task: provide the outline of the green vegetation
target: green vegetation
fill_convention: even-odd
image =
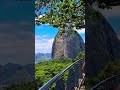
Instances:
[[[82,52],[78,54],[78,56],[73,60],[75,61],[80,59],[81,58],[85,57],[85,51],[82,51]]]
[[[120,59],[116,60],[113,62],[107,65],[104,70],[99,73],[96,77],[89,79],[86,78],[86,89],[89,90],[89,89],[103,80],[114,75],[120,74]]]
[[[65,33],[65,29],[61,29],[59,33],[61,33],[57,36],[58,38],[63,37],[61,36]]]
[[[78,34],[76,33],[78,32],[73,29],[70,29],[71,33],[69,34],[74,35]]]
[[[85,3],[82,3],[85,1],[81,0],[41,0],[43,1],[39,0],[36,0],[35,5],[36,11],[40,11],[41,10],[41,12],[38,14],[41,15],[42,15],[42,11],[43,8],[46,9],[45,15],[38,20],[36,20],[36,24],[38,25],[48,23],[52,26],[55,27],[65,28],[67,23],[70,22],[72,23],[71,29],[72,27],[76,27],[79,28],[84,27],[85,13],[84,14],[85,10]]]
[[[60,34],[56,36],[59,38],[62,37],[62,34],[63,36],[66,31],[65,29],[60,29],[59,33]],[[73,35],[73,36],[77,34],[77,31],[73,30],[75,29],[70,29],[71,33],[70,31],[70,36]]]
[[[66,58],[62,58],[50,60],[51,61],[39,62],[40,63],[36,64],[35,69],[35,77],[37,81],[38,87],[40,87],[50,80],[52,78],[61,71],[71,64],[76,60],[78,60],[84,56],[85,54],[85,52],[81,52],[75,59]],[[68,74],[69,71],[65,72],[65,73],[62,77],[66,82]],[[54,84],[53,86],[55,86]]]
[[[71,64],[72,64],[73,60],[72,59],[64,58],[58,58],[60,59],[49,60],[51,61],[39,62],[40,63],[36,64],[35,69],[36,73],[35,71],[35,77],[38,81],[40,87],[41,86],[44,84],[57,74],[62,70]]]

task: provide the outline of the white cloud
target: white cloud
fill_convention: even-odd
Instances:
[[[46,15],[44,14],[40,15],[39,14],[38,18],[41,18]]]
[[[44,53],[51,53],[53,41],[54,41],[54,38],[48,39],[50,38],[48,38],[44,35],[42,36],[35,36],[35,53],[39,53],[37,52]]]
[[[80,34],[86,33],[85,32],[85,28],[79,29],[74,28],[74,30],[75,30]]]
[[[44,16],[41,15],[37,18],[42,18]]]

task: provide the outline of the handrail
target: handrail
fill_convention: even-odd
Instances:
[[[90,89],[91,90],[96,90],[96,88],[103,84],[105,82],[117,77],[120,76],[120,74],[116,75],[115,75],[108,78],[102,81]]]
[[[66,68],[61,71],[61,72],[56,75],[50,80],[48,82],[38,89],[39,90],[45,90],[49,89],[52,84],[64,74],[64,72],[66,72],[68,70],[75,64],[81,60],[85,59],[83,58],[81,59],[76,61],[70,65]]]

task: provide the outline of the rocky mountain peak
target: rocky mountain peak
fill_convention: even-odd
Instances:
[[[75,58],[81,51],[85,50],[85,45],[82,38],[81,37],[78,33],[77,31],[71,29],[67,30],[66,30],[62,29],[64,30],[59,30],[59,31],[56,36],[53,43],[52,52],[52,58],[56,59],[57,58],[63,57],[70,58]]]

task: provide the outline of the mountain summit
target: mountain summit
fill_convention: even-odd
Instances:
[[[54,40],[52,50],[52,58],[54,59],[62,57],[71,58],[75,58],[80,52],[85,50],[85,45],[83,40],[80,35],[79,35],[77,31],[73,30],[60,30],[57,34]]]

